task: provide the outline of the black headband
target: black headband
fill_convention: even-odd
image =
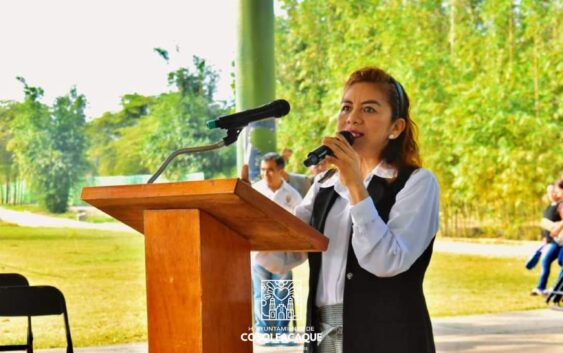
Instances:
[[[403,88],[401,84],[393,78],[391,77],[390,79],[390,83],[394,86],[395,90],[397,93],[397,105],[396,118],[400,117],[406,119],[405,104],[405,97]]]

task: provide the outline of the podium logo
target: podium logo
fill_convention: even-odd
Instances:
[[[293,280],[261,280],[261,312],[262,320],[268,321],[269,320],[281,321],[288,320],[296,320],[295,301],[295,288]]]

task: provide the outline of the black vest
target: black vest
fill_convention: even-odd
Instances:
[[[343,353],[434,353],[435,349],[431,324],[422,288],[423,278],[431,257],[433,240],[424,252],[407,271],[393,277],[379,277],[363,269],[359,264],[353,249],[350,238],[347,260],[344,294],[343,325]],[[368,187],[369,194],[376,206],[377,211],[384,222],[388,221],[390,211],[395,202],[397,193],[401,190],[412,173],[414,169],[401,169],[397,179],[389,185],[383,178],[374,176]],[[314,327],[317,320],[315,306],[316,294],[322,259],[321,252],[309,253],[310,276],[309,281],[309,293],[307,305],[307,327]],[[315,201],[310,225],[323,233],[327,215],[338,196],[333,187],[320,189]],[[305,353],[316,353],[318,348],[316,342],[305,343]]]

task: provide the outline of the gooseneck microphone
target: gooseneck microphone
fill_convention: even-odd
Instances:
[[[328,155],[333,156],[333,151],[325,145],[322,145],[307,155],[307,159],[303,162],[306,167],[311,167],[309,166],[315,165],[319,163]],[[343,136],[347,140],[350,145],[352,145],[354,141],[354,138],[351,132],[347,131],[340,131],[339,134]]]
[[[215,128],[230,129],[242,129],[250,123],[252,122],[274,117],[278,118],[287,115],[290,110],[290,105],[286,100],[280,99],[259,107],[232,114],[223,116],[207,122],[207,126],[211,129]]]

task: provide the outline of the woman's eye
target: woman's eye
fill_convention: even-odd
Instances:
[[[374,108],[367,106],[365,107],[364,108],[364,112],[369,113],[376,113],[376,110]]]
[[[345,105],[346,106],[342,106],[341,108],[341,112],[348,112],[350,111],[350,107]]]

